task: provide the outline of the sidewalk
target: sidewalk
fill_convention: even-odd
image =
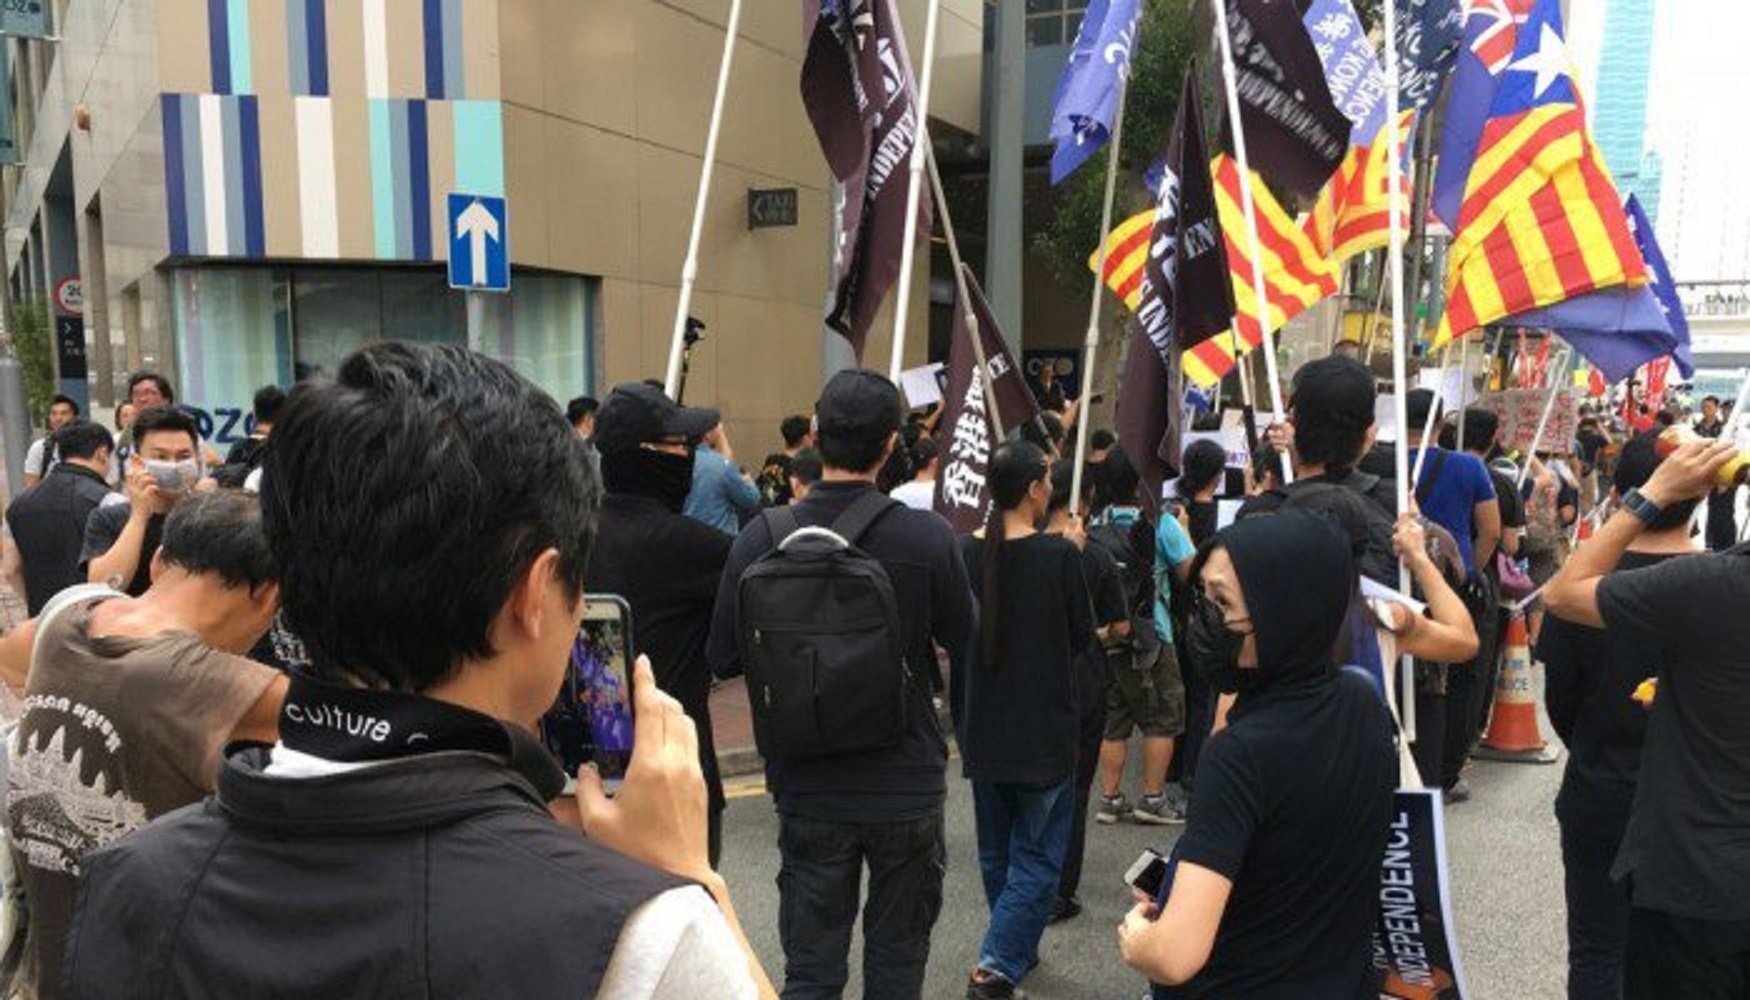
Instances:
[[[743,677],[717,683],[710,696],[710,708],[715,745],[721,776],[725,779],[761,772],[763,764],[755,746],[750,711]]]

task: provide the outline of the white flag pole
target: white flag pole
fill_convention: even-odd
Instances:
[[[1279,417],[1286,413],[1269,314],[1269,307],[1253,193],[1232,48],[1226,0],[1214,0],[1229,119],[1234,141],[1236,163],[1240,177],[1241,205],[1249,239],[1252,282],[1261,337],[1259,346],[1263,352],[1272,408]],[[1293,483],[1292,463],[1285,459],[1282,463],[1283,484]],[[1236,307],[1233,329],[1237,345],[1238,316]],[[1242,387],[1245,377],[1242,359],[1236,354],[1236,363],[1242,366]]]
[[[690,236],[683,269],[665,381],[665,391],[672,399],[677,394],[690,301],[697,276],[699,247],[708,201],[714,163],[738,32],[742,0],[731,0],[722,55],[700,175]]]
[[[1446,348],[1442,349],[1437,386],[1434,390],[1434,398],[1425,417],[1419,440],[1421,443],[1411,476],[1412,489],[1420,480],[1430,448],[1434,445],[1432,439],[1436,418],[1444,407],[1443,391],[1447,378],[1447,373],[1452,354],[1452,346],[1449,342]]]
[[[1740,388],[1733,405],[1733,412],[1731,417],[1724,425],[1722,431],[1722,437],[1730,438],[1735,433],[1736,428],[1746,423],[1750,418],[1745,415],[1746,406],[1750,406],[1750,366],[1740,370]]]
[[[1411,485],[1408,452],[1408,349],[1403,310],[1404,275],[1402,255],[1403,225],[1401,200],[1404,179],[1397,144],[1399,109],[1399,71],[1396,41],[1396,0],[1382,2],[1387,113],[1384,131],[1388,138],[1388,260],[1391,295],[1391,327],[1393,348],[1394,414],[1397,429],[1394,451],[1394,467],[1398,490],[1397,504],[1400,516],[1411,509]],[[1415,741],[1417,734],[1414,665],[1410,655],[1401,658],[1404,727],[1407,740]],[[1399,590],[1409,594],[1412,585],[1407,565],[1399,561]]]
[[[1095,363],[1098,344],[1100,315],[1104,297],[1105,275],[1109,254],[1109,232],[1111,228],[1128,82],[1128,67],[1119,83],[1117,108],[1109,144],[1100,229],[1088,323],[1085,336],[1072,477],[1069,513],[1073,516],[1079,513],[1085,462],[1091,421],[1090,407]],[[1131,42],[1132,57],[1135,52],[1140,33],[1140,22]]]
[[[920,200],[928,143],[927,117],[933,77],[933,66],[941,0],[928,0],[921,72],[915,97],[916,134],[910,160],[905,220],[907,230],[903,238],[889,377],[897,384],[903,365],[903,355],[916,243],[914,228]],[[896,10],[889,3],[889,15],[898,23]]]
[[[940,177],[939,167],[925,135],[925,148],[929,151],[927,164],[936,210],[945,234],[953,269],[958,302],[971,343],[995,440],[1002,441],[1006,435],[994,389],[994,383],[985,353],[979,320],[973,307],[965,277],[960,251]]]
[[[1469,405],[1468,399],[1472,385],[1469,370],[1469,345],[1470,337],[1460,337],[1460,382],[1460,404],[1456,430],[1457,451],[1465,451],[1465,428],[1464,411]],[[1439,280],[1439,276],[1432,276],[1432,280]]]

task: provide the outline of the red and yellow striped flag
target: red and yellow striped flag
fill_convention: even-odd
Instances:
[[[1145,267],[1155,210],[1150,208],[1125,220],[1107,236],[1107,257],[1104,281],[1133,313],[1138,309],[1145,273]],[[1089,257],[1088,265],[1090,272],[1098,266],[1098,250]]]
[[[1360,253],[1389,245],[1389,170],[1388,151],[1383,128],[1371,145],[1351,147],[1342,164],[1319,198],[1302,226],[1321,252],[1339,262]],[[1403,173],[1399,196],[1400,224],[1407,234],[1411,212],[1411,178],[1408,169]],[[1415,110],[1404,111],[1400,118],[1397,147],[1399,156],[1413,131]]]
[[[1257,173],[1253,174],[1252,192],[1269,309],[1268,322],[1274,332],[1319,300],[1338,291],[1340,269],[1276,201]],[[1258,345],[1262,340],[1251,268],[1251,255],[1241,200],[1239,171],[1234,161],[1223,153],[1211,161],[1217,202],[1235,294],[1242,353]],[[1197,385],[1212,385],[1234,367],[1233,339],[1226,331],[1196,345],[1184,354],[1184,374]]]

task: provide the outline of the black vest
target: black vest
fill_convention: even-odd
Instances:
[[[6,513],[20,555],[27,591],[26,597],[29,616],[35,617],[52,596],[68,586],[87,581],[79,568],[89,515],[111,491],[102,476],[84,467],[63,463],[50,470],[35,487],[16,498]]]

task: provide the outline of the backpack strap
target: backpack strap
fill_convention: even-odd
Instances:
[[[1419,506],[1424,505],[1434,486],[1437,481],[1446,456],[1446,450],[1435,447],[1423,479],[1417,483],[1416,498]]]
[[[870,490],[856,499],[833,523],[831,529],[849,545],[855,547],[864,533],[887,512],[902,504],[877,490]]]
[[[771,545],[774,550],[778,549],[786,539],[800,528],[800,524],[791,507],[786,505],[764,509],[761,515],[765,521],[771,537]]]

